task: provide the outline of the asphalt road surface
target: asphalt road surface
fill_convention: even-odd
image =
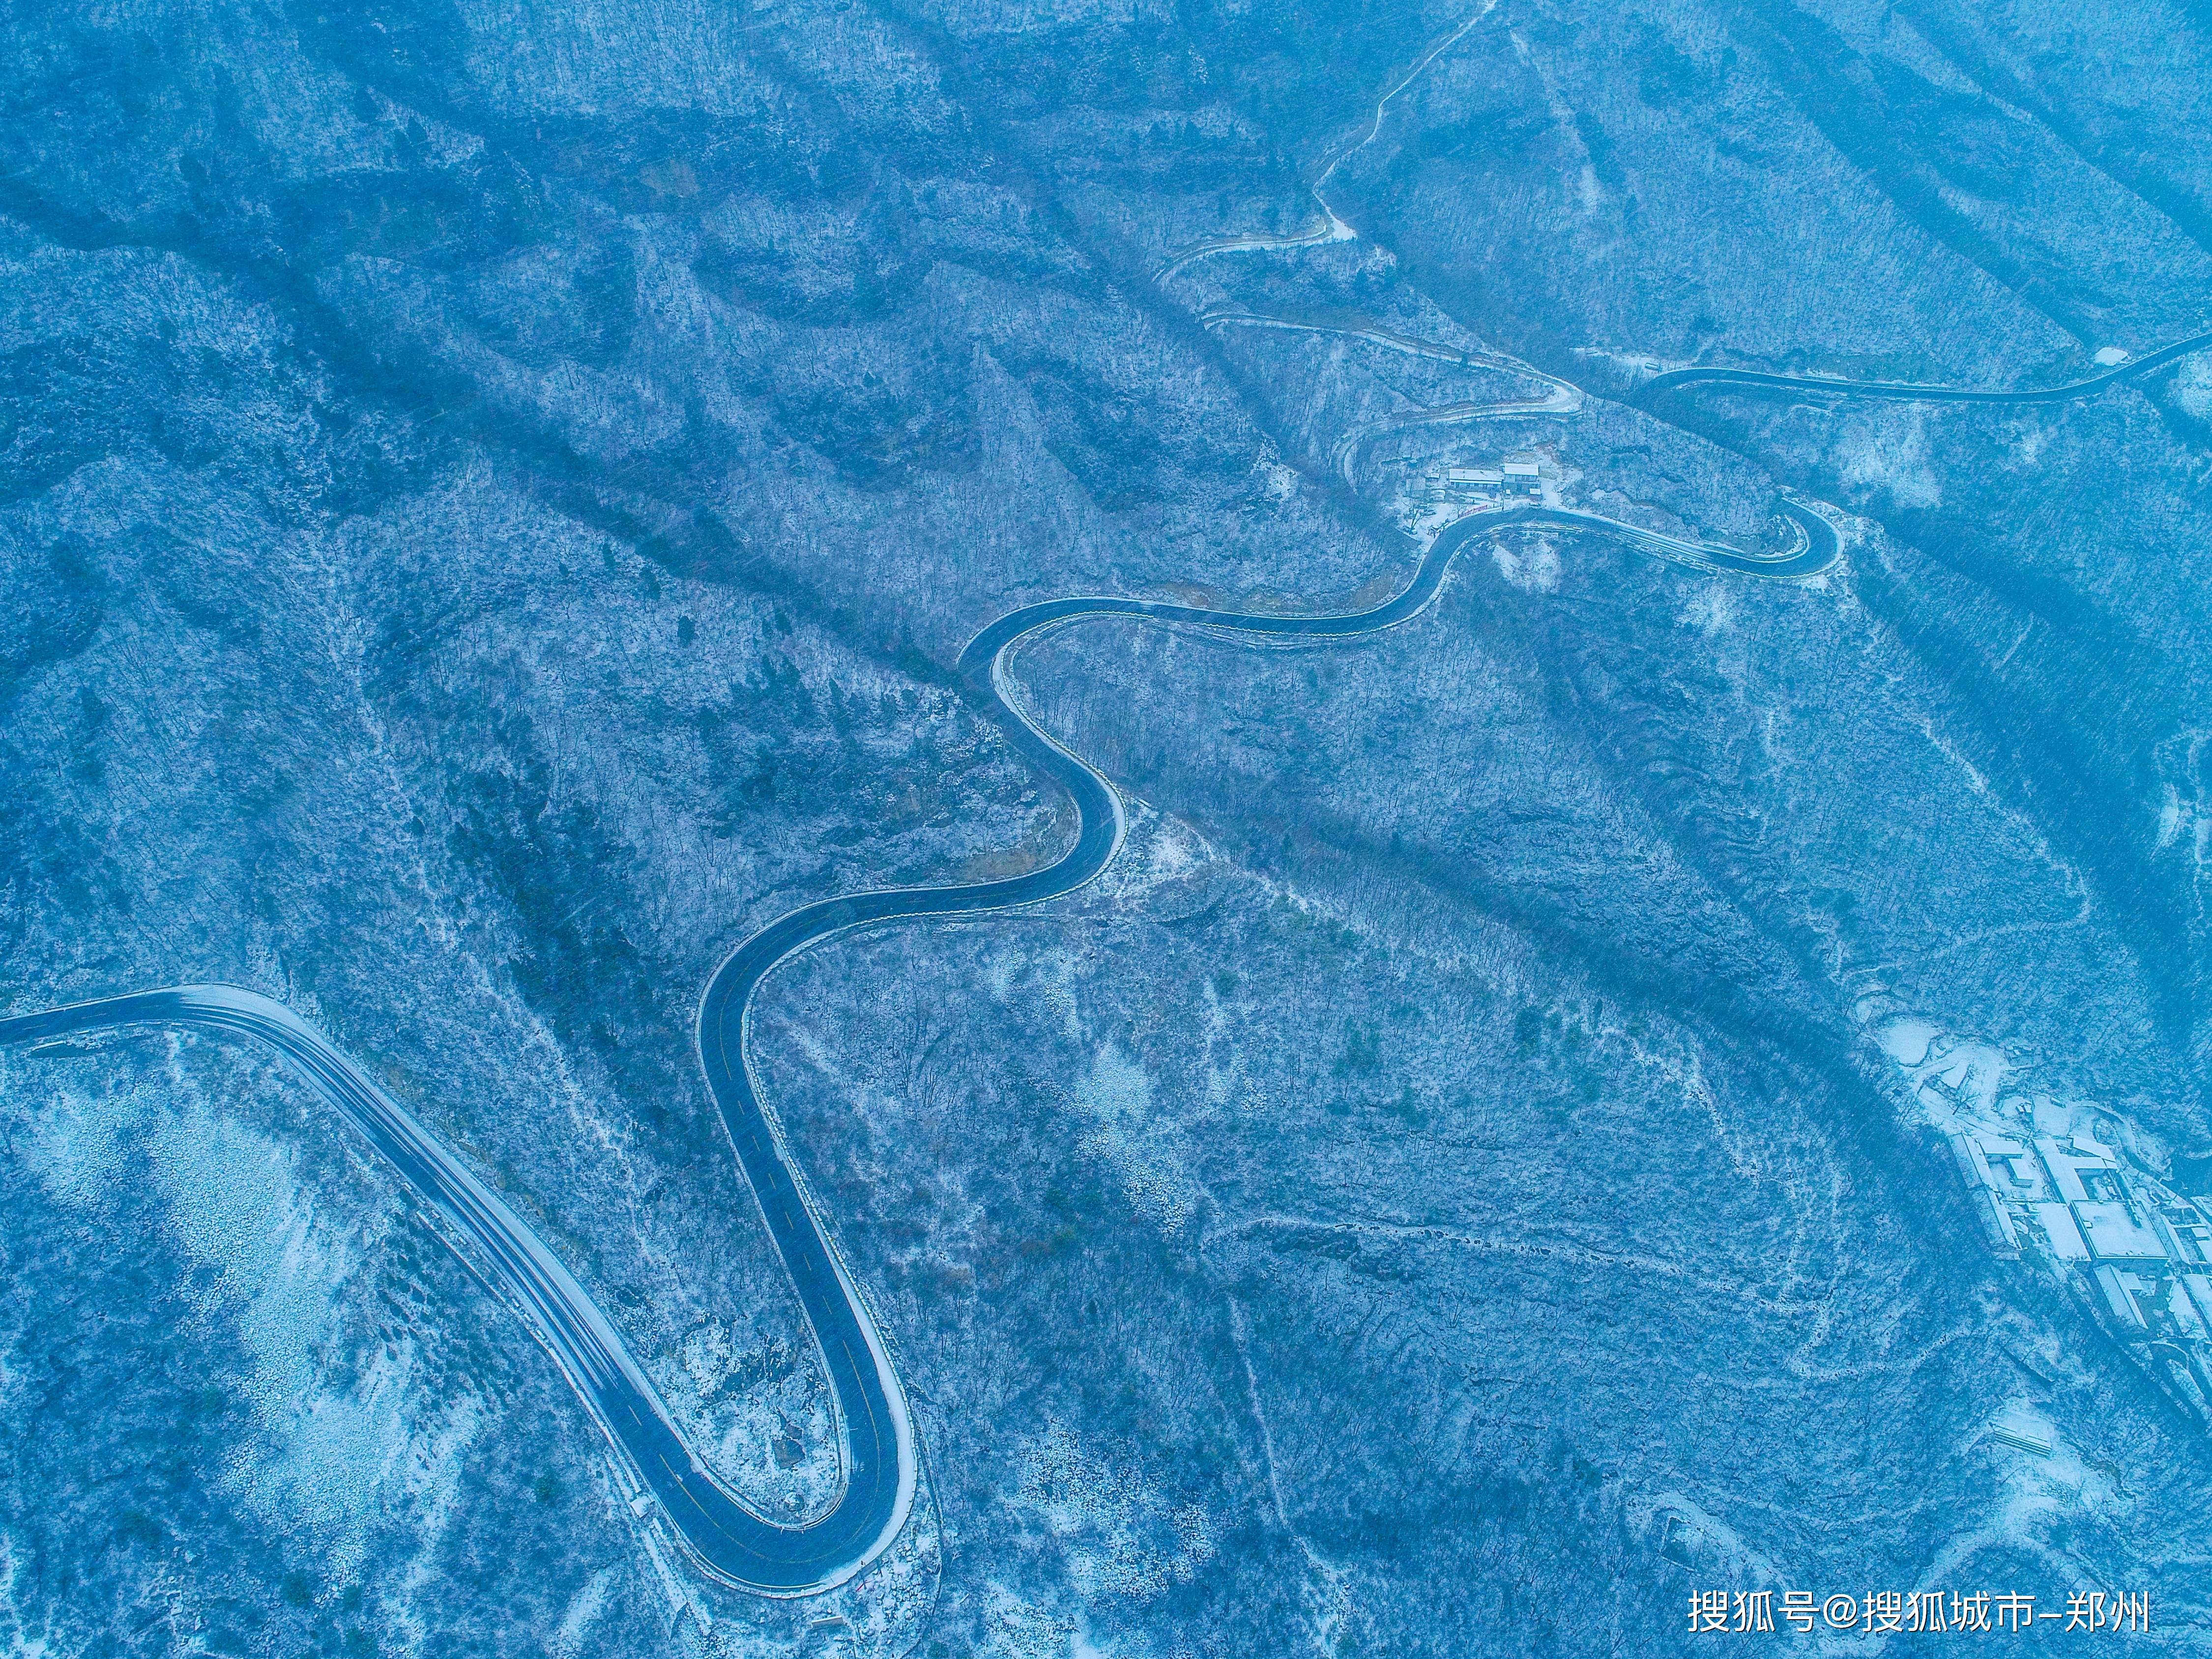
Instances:
[[[1981,390],[1905,382],[1861,381],[1820,376],[1796,376],[1729,368],[1687,368],[1662,373],[1638,387],[1629,401],[1649,409],[1662,395],[1697,384],[1721,384],[1744,387],[1817,392],[1903,401],[2024,404],[2058,402],[2095,395],[2114,384],[2158,368],[2212,344],[2212,332],[2205,332],[2169,345],[2079,381],[2051,387],[2016,390]]]

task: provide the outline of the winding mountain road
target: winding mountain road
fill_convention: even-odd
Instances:
[[[1059,624],[1115,616],[1264,640],[1345,639],[1397,626],[1431,604],[1457,554],[1501,527],[1538,525],[1606,534],[1649,554],[1705,571],[1787,579],[1816,575],[1838,556],[1837,532],[1818,513],[1784,499],[1778,507],[1796,531],[1792,550],[1768,556],[1688,541],[1571,510],[1527,507],[1468,515],[1437,537],[1407,586],[1381,606],[1347,615],[1259,615],[1116,596],[1066,598],[1024,606],[989,624],[963,651],[957,671],[967,694],[1026,758],[1073,798],[1079,820],[1072,843],[1052,863],[1023,876],[963,885],[873,890],[808,903],[749,937],[714,974],[702,999],[696,1036],[705,1080],[818,1346],[837,1414],[841,1481],[825,1510],[795,1526],[763,1517],[716,1480],[696,1455],[610,1318],[530,1225],[428,1128],[325,1036],[280,1003],[242,988],[206,984],[136,993],[0,1019],[0,1043],[35,1042],[123,1026],[185,1026],[264,1042],[363,1135],[416,1194],[478,1249],[702,1574],[726,1587],[770,1595],[805,1595],[830,1589],[862,1572],[895,1541],[914,1506],[920,1476],[913,1419],[888,1346],[788,1155],[779,1124],[763,1104],[749,1054],[750,1001],[763,979],[793,954],[848,930],[899,918],[975,915],[1055,899],[1088,884],[1109,866],[1125,835],[1122,801],[1104,775],[1048,735],[1024,712],[1007,670],[1016,647]]]
[[[1370,441],[1392,433],[1424,427],[1501,419],[1569,416],[1582,410],[1587,398],[1580,387],[1503,354],[1474,349],[1459,349],[1371,326],[1316,323],[1236,310],[1223,310],[1201,318],[1205,328],[1244,327],[1341,337],[1359,341],[1398,353],[1474,368],[1499,370],[1536,381],[1548,388],[1542,397],[1504,400],[1467,401],[1425,408],[1409,408],[1352,427],[1339,438],[1330,452],[1330,467],[1356,489],[1355,473],[1360,453]]]
[[[1455,347],[1375,327],[1352,324],[1326,324],[1254,313],[1241,309],[1224,309],[1206,313],[1199,319],[1206,330],[1235,327],[1344,337],[1364,341],[1401,354],[1470,367],[1499,368],[1534,375],[1538,373],[1513,359],[1480,349]]]
[[[1900,401],[2014,404],[2051,403],[2092,396],[2120,381],[2162,366],[2212,345],[2212,331],[2206,331],[2160,349],[2081,380],[2051,387],[2011,390],[1984,390],[1910,382],[1852,380],[1836,377],[1784,374],[1723,367],[1691,367],[1663,372],[1638,386],[1627,401],[1647,410],[1663,395],[1698,384],[1719,384],[1751,388],[1821,392]]]
[[[1331,447],[1330,464],[1349,486],[1357,486],[1356,471],[1362,451],[1373,441],[1389,434],[1426,427],[1519,418],[1565,417],[1581,411],[1585,399],[1577,391],[1556,387],[1540,398],[1506,401],[1472,401],[1407,410],[1352,427]]]

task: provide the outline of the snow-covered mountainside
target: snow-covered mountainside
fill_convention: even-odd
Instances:
[[[1097,6],[1010,0],[125,3],[0,15],[0,1655],[1109,1656],[1674,1654],[1747,1640],[1905,1654],[2094,1620],[2137,1652],[2212,1647],[2212,34],[2202,5],[1657,0]],[[816,901],[926,886],[972,896],[828,914],[731,1000],[707,988],[760,931]],[[7,1019],[178,986],[234,988],[116,1023]],[[1075,597],[994,652],[963,653],[1010,612]]]

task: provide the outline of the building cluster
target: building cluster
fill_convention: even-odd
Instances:
[[[2163,1369],[2202,1415],[2212,1419],[2212,1205],[2178,1194],[2072,1122],[2073,1115],[2038,1102],[2032,1120],[2002,1131],[1964,1122],[1948,1137],[1986,1235],[1999,1255],[2017,1258],[2025,1249],[2043,1256],[2061,1273],[2080,1275],[2122,1337],[2160,1352]]]
[[[1508,457],[1496,467],[1453,466],[1428,474],[1425,495],[1429,501],[1487,505],[1539,500],[1541,495],[1542,465],[1539,458],[1532,454]]]

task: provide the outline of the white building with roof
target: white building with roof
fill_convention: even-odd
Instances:
[[[2116,1321],[2129,1333],[2142,1333],[2150,1329],[2150,1321],[2143,1303],[2153,1297],[2154,1284],[2138,1274],[2107,1263],[2097,1265],[2094,1275]]]
[[[2136,1262],[2164,1262],[2168,1254],[2156,1233],[2139,1221],[2126,1204],[2118,1202],[2077,1202],[2073,1206],[2074,1216],[2094,1257],[2101,1261]]]
[[[2032,1216],[2047,1239],[2054,1256],[2062,1262],[2086,1261],[2090,1259],[2090,1250],[2078,1227],[2070,1206],[2062,1202],[2040,1202],[2031,1206]]]
[[[1978,1131],[1968,1138],[1978,1157],[1987,1183],[2002,1194],[2017,1201],[2035,1202],[2050,1197],[2043,1170],[2034,1152],[2023,1142],[1997,1134]]]
[[[2152,1224],[2166,1243],[2170,1258],[2184,1264],[2212,1264],[2212,1224],[2206,1224],[2193,1206],[2177,1203],[2151,1215]]]
[[[2116,1174],[2117,1166],[2110,1152],[2091,1142],[2092,1150],[2082,1149],[2079,1136],[2064,1146],[2051,1137],[2038,1137],[2034,1145],[2057,1188],[2059,1198],[2070,1202],[2094,1201],[2105,1194],[2091,1192],[2084,1183],[2084,1174],[2095,1176]]]

